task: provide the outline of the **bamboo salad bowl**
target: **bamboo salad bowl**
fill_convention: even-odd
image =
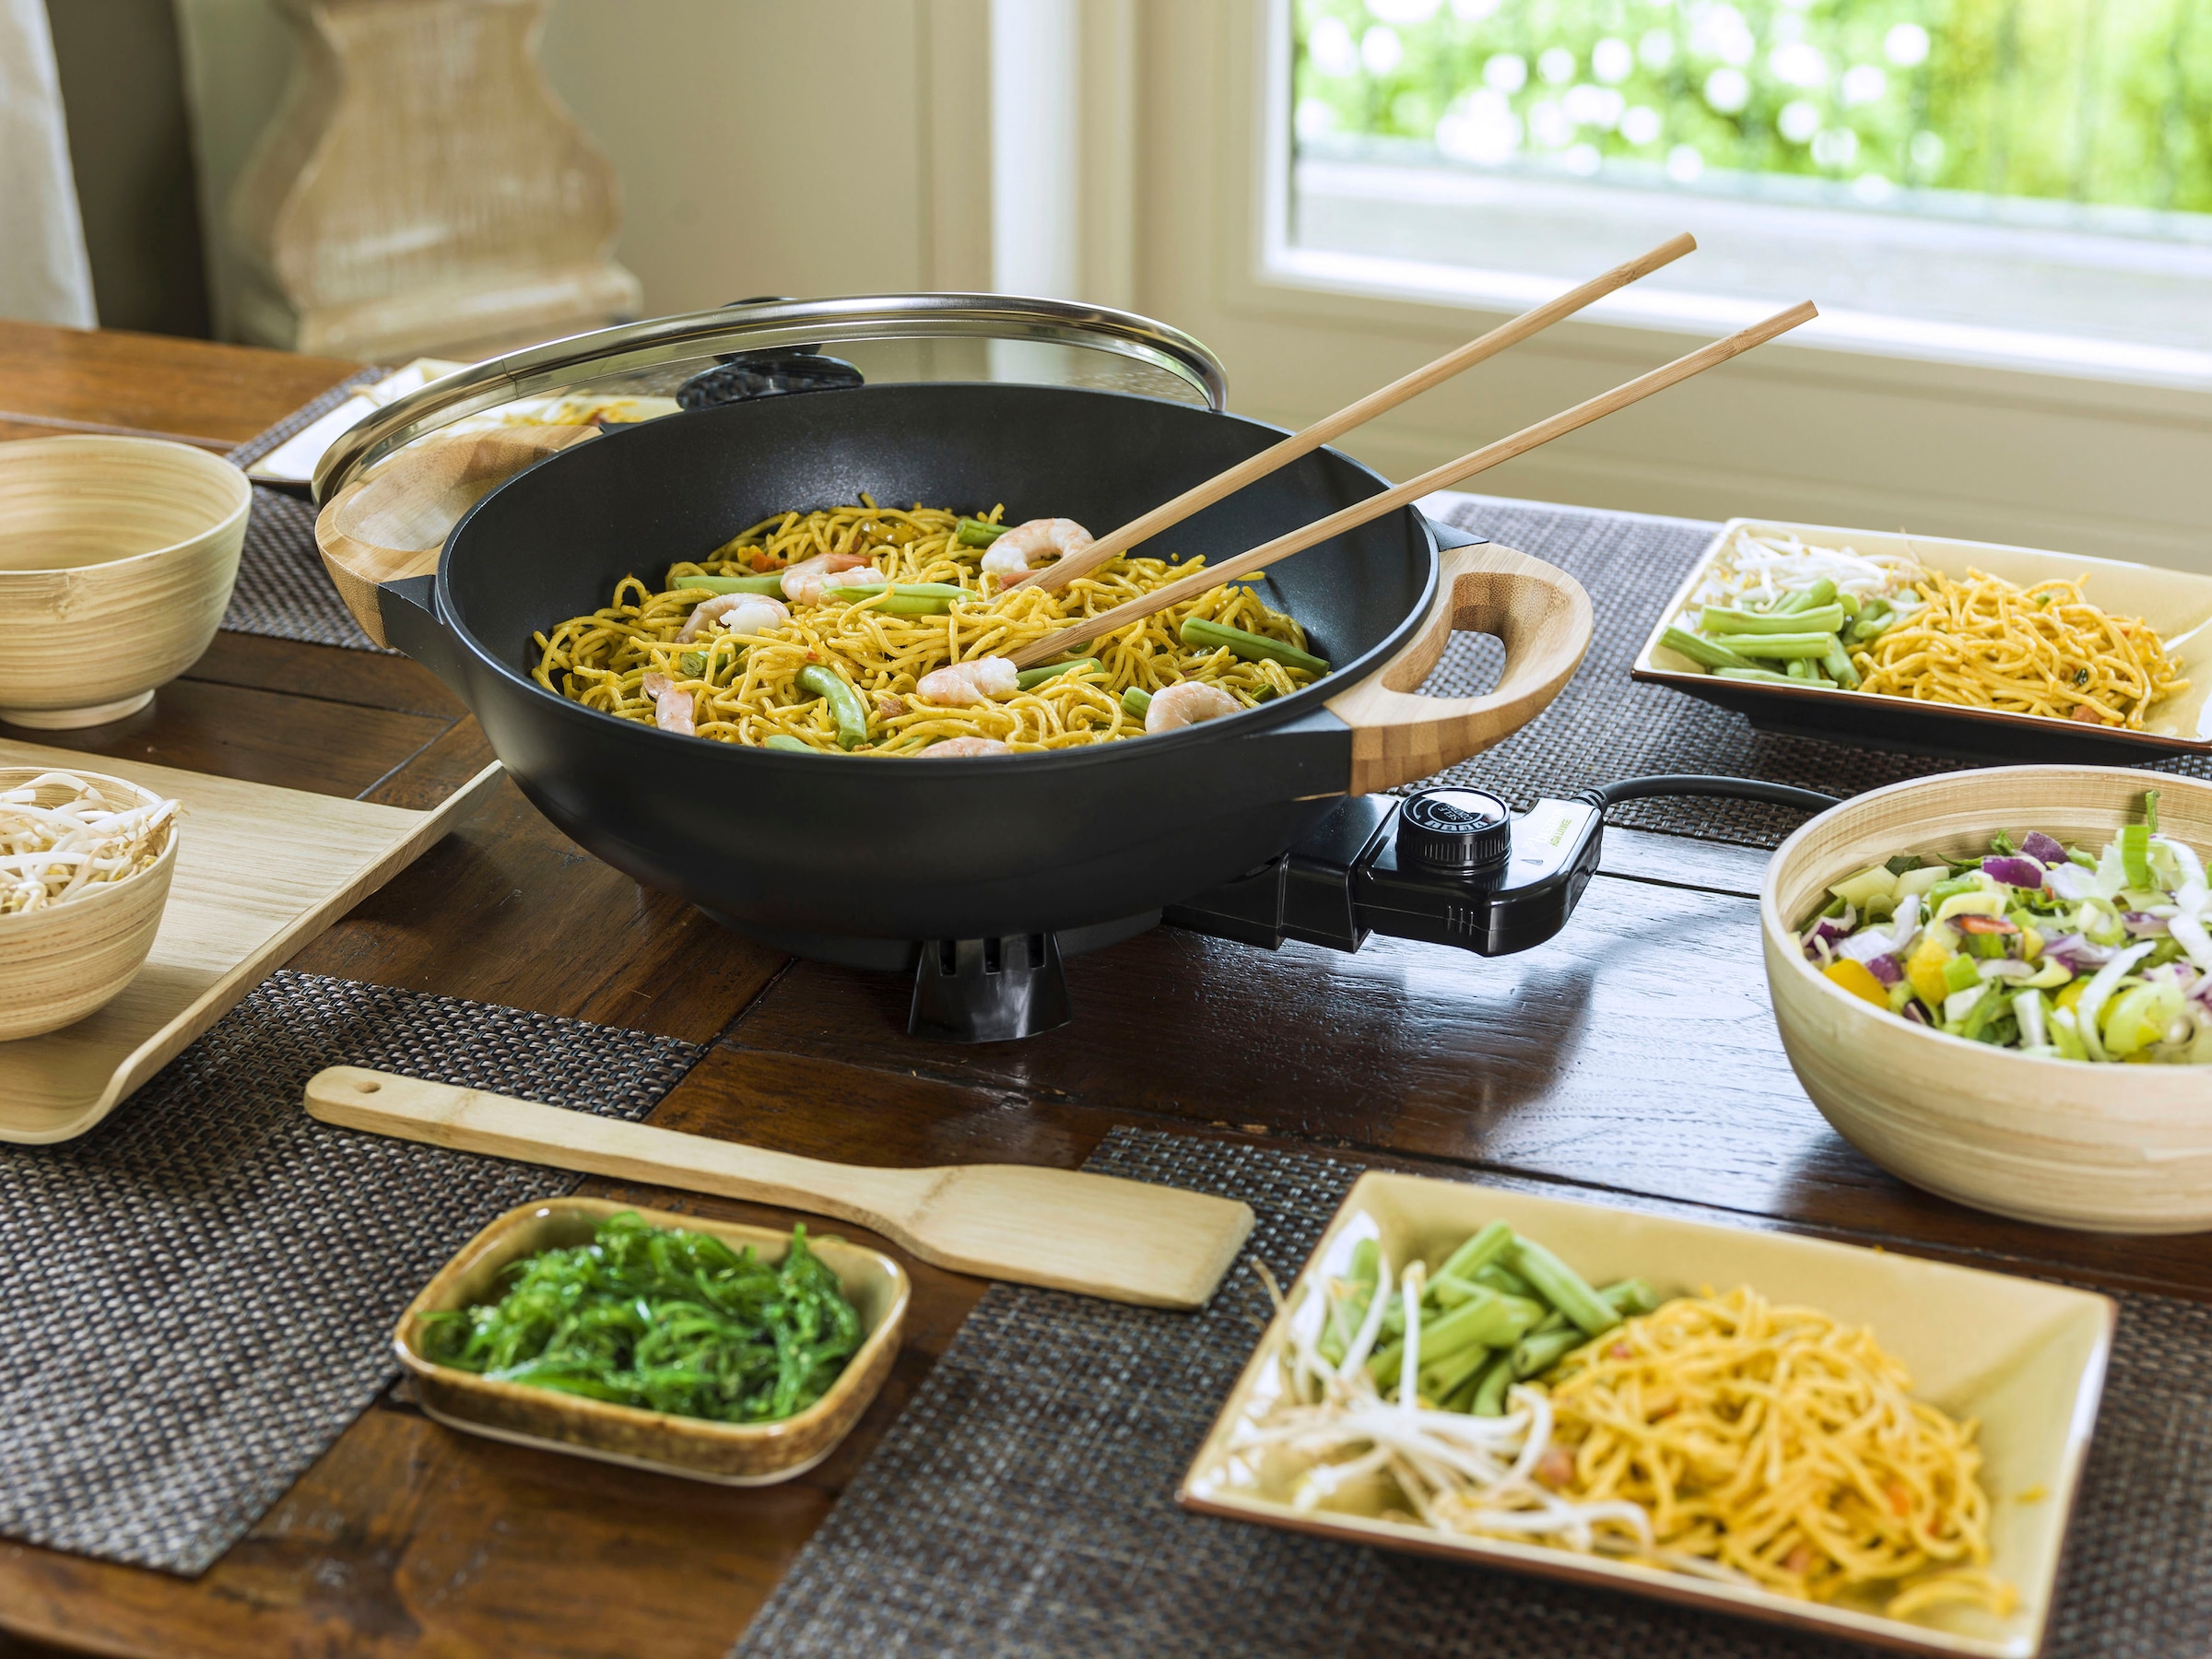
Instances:
[[[67,901],[34,910],[0,915],[0,1041],[39,1035],[86,1018],[118,995],[145,964],[164,913],[176,864],[180,828],[172,819],[155,864],[121,880],[89,887]],[[118,810],[156,803],[162,797],[124,780],[104,774],[76,772],[97,787],[104,803]],[[0,790],[22,787],[44,769],[0,768]]]
[[[71,435],[0,444],[0,720],[24,727],[56,729],[88,726],[120,719],[146,706],[156,689],[196,661],[211,641],[231,595],[251,506],[253,489],[243,472],[205,451],[168,441],[115,436]]]
[[[1993,832],[2038,830],[2099,849],[2139,812],[2146,788],[2159,789],[2160,832],[2212,852],[2212,785],[2177,776],[2088,766],[2031,766],[1942,774],[1865,793],[1807,822],[1776,852],[1760,895],[1764,953],[1774,1013],[1789,1058],[1808,1095],[1836,1130],[1883,1168],[1921,1188],[1994,1214],[2065,1228],[2130,1233],[2175,1233],[2212,1229],[2212,1067],[2093,1064],[2019,1054],[1929,1030],[1877,1009],[1827,980],[1803,956],[1794,926],[1822,903],[1829,884],[1904,851],[1959,856],[1984,852]]]

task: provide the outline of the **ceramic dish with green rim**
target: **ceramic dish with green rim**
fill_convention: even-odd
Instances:
[[[891,1257],[834,1238],[807,1238],[807,1249],[833,1273],[859,1320],[859,1344],[821,1397],[791,1416],[769,1421],[723,1421],[642,1407],[455,1368],[439,1361],[435,1314],[497,1302],[513,1279],[508,1268],[543,1252],[590,1244],[611,1216],[634,1215],[652,1228],[710,1235],[737,1252],[749,1246],[764,1263],[782,1263],[793,1241],[788,1232],[571,1196],[518,1206],[493,1221],[451,1259],[401,1315],[393,1343],[428,1415],[450,1429],[724,1486],[761,1486],[789,1480],[821,1463],[851,1430],[879,1390],[895,1359],[911,1292],[907,1275]]]
[[[1371,1171],[1356,1182],[1253,1354],[1182,1480],[1178,1501],[1201,1512],[1362,1544],[1556,1578],[1910,1651],[1994,1659],[2031,1659],[2042,1644],[2065,1535],[2097,1414],[2116,1314],[2109,1299],[2071,1288],[1803,1237],[1758,1232],[1451,1181]],[[1798,1599],[1735,1575],[1726,1580],[1489,1532],[1449,1531],[1414,1520],[1386,1483],[1348,1481],[1316,1504],[1298,1502],[1300,1467],[1268,1453],[1259,1430],[1285,1390],[1292,1324],[1322,1325],[1327,1281],[1356,1277],[1363,1246],[1401,1267],[1421,1260],[1431,1273],[1500,1221],[1594,1285],[1641,1279],[1662,1299],[1747,1286],[1775,1307],[1816,1308],[1846,1327],[1863,1327],[1910,1372],[1910,1394],[1959,1419],[1978,1418],[1979,1479],[1989,1499],[1987,1571],[2014,1593],[2009,1613],[1962,1604],[1939,1605],[1909,1620],[1886,1615],[1879,1601]]]
[[[2136,764],[2171,755],[2212,755],[2212,576],[2109,559],[1972,541],[1738,517],[1724,524],[1660,612],[1630,669],[1632,679],[1664,685],[1745,715],[1758,729],[1882,749],[1971,759]],[[1688,656],[1666,639],[1741,532],[1829,549],[1847,548],[1866,558],[1902,558],[1961,581],[1971,568],[2025,588],[2041,582],[2087,579],[2083,596],[2112,616],[2140,618],[2155,631],[2190,685],[2148,707],[2140,731],[2030,713],[1845,689],[1839,685],[1723,676]]]

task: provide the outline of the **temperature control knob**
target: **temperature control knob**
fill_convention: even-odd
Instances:
[[[1511,854],[1512,839],[1512,816],[1503,802],[1487,793],[1466,788],[1440,788],[1418,792],[1405,800],[1398,814],[1396,847],[1401,865],[1411,863],[1435,870],[1470,873],[1503,865]]]

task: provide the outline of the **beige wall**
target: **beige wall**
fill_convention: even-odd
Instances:
[[[695,309],[768,291],[803,295],[989,286],[987,0],[555,0],[541,48],[548,81],[613,159],[623,182],[626,215],[616,257],[641,278],[649,314]],[[203,209],[218,312],[228,290],[220,206],[280,98],[292,53],[288,30],[271,0],[178,0],[202,171]]]

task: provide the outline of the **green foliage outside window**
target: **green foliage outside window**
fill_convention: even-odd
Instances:
[[[1716,173],[1829,180],[1876,204],[1901,187],[2201,213],[2212,212],[2212,0],[1296,0],[1296,129],[1307,150],[1435,157],[1472,166],[1713,186]]]

